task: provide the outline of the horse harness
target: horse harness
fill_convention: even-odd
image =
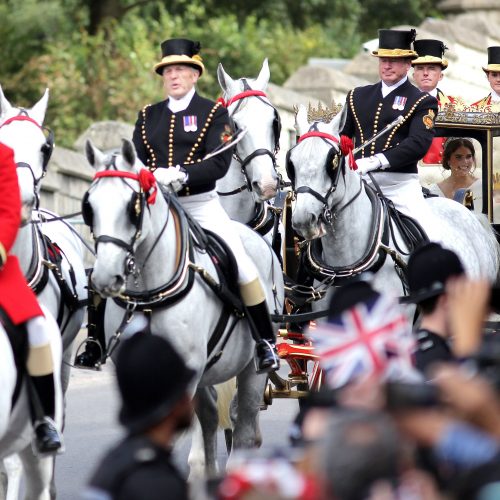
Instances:
[[[47,285],[49,280],[49,272],[52,272],[60,291],[60,301],[58,309],[57,322],[62,334],[74,313],[81,307],[86,305],[87,300],[80,300],[76,288],[76,278],[73,266],[60,247],[47,236],[43,234],[41,230],[38,226],[38,221],[32,221],[31,227],[33,246],[32,253],[33,257],[26,275],[26,279],[30,287],[37,296],[41,294]],[[63,258],[68,264],[71,283],[68,283],[64,276],[62,266]],[[64,322],[64,309],[67,308],[68,313]]]
[[[233,255],[223,241],[216,235],[202,229],[183,209],[175,197],[164,193],[169,209],[164,226],[144,261],[144,266],[172,216],[175,224],[177,240],[177,262],[175,273],[169,281],[160,287],[144,292],[138,292],[128,289],[113,299],[116,304],[126,310],[121,323],[111,338],[101,361],[109,358],[120,342],[120,337],[136,311],[141,311],[150,319],[154,310],[171,306],[186,296],[193,286],[196,273],[210,287],[223,303],[221,315],[209,339],[207,347],[207,370],[221,357],[223,349],[229,339],[231,333],[239,320],[245,317],[245,308],[235,287],[228,284],[236,284],[237,264]],[[96,238],[95,245],[106,242],[114,244],[126,250],[125,269],[125,277],[132,275],[136,277],[141,273],[137,266],[134,253],[134,244],[142,232],[143,213],[153,201],[150,194],[148,198],[139,175],[116,170],[115,155],[106,164],[106,169],[95,175],[94,182],[104,177],[117,177],[133,179],[139,181],[140,187],[139,191],[134,190],[128,206],[128,218],[136,230],[131,243],[106,235],[102,235]],[[218,281],[205,269],[195,263],[194,247],[209,254],[217,272]],[[92,230],[93,218],[92,208],[88,199],[92,185],[82,199],[82,214],[85,222]],[[214,354],[215,347],[220,345],[218,352]],[[234,322],[228,327],[231,316]],[[148,175],[154,175],[147,170],[143,169]]]
[[[227,101],[221,98],[220,102],[227,108],[237,101],[237,105],[230,115],[230,117],[233,127],[238,131],[238,127],[233,117],[237,112],[242,104],[243,100],[251,97],[255,97],[265,104],[271,107],[274,111],[273,127],[274,143],[274,151],[264,148],[259,148],[246,157],[242,159],[237,151],[237,146],[233,155],[234,159],[241,165],[241,171],[245,179],[245,184],[229,192],[218,192],[219,196],[229,196],[241,193],[243,191],[247,190],[251,192],[253,190],[246,171],[247,167],[252,160],[259,156],[269,156],[272,161],[273,167],[276,171],[276,156],[279,150],[279,142],[281,130],[281,122],[280,117],[276,109],[269,101],[265,92],[258,90],[253,90],[248,83],[247,79],[243,78],[242,80],[244,87],[243,92],[234,96]]]
[[[0,126],[0,128],[5,127],[15,122],[25,121],[31,123],[40,129],[41,129],[44,134],[47,133],[45,142],[41,146],[40,150],[42,157],[42,175],[37,178],[34,172],[32,166],[24,162],[18,162],[16,165],[17,168],[28,168],[33,178],[35,199],[37,200],[37,209],[39,203],[38,186],[42,178],[45,177],[50,159],[54,148],[54,134],[52,130],[47,127],[41,125],[35,120],[29,116],[27,110],[21,107],[19,114],[4,121]]]
[[[345,178],[345,157],[341,156],[336,146],[332,144],[324,167],[331,180],[331,185],[324,196],[307,186],[295,187],[295,169],[291,159],[291,149],[287,155],[286,169],[295,193],[308,193],[323,203],[323,211],[320,217],[326,225],[331,225],[339,213],[352,203],[362,192],[363,185],[372,206],[372,221],[368,247],[362,257],[349,266],[330,266],[322,260],[322,245],[319,239],[301,243],[302,260],[307,274],[314,279],[320,281],[325,290],[319,292],[315,288],[298,285],[302,295],[310,293],[309,302],[317,300],[325,295],[327,286],[340,286],[365,272],[375,273],[384,265],[387,255],[391,256],[397,273],[401,280],[405,293],[407,293],[406,263],[403,257],[408,255],[417,246],[427,239],[427,235],[415,220],[398,212],[391,201],[384,197],[379,187],[374,182],[375,189],[369,186],[360,177],[360,188],[354,196],[342,206],[329,207],[329,197],[336,191],[341,172]],[[340,143],[335,136],[318,131],[316,122],[308,132],[299,138],[298,143],[309,137],[320,137],[326,142]],[[403,251],[397,244],[395,234],[396,227],[409,251]],[[391,237],[397,249],[389,247]],[[293,294],[294,285],[290,285]],[[319,313],[314,313],[317,318]]]

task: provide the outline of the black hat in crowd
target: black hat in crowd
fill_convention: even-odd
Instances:
[[[423,39],[414,41],[414,50],[418,53],[418,58],[412,61],[413,66],[421,64],[439,64],[444,71],[448,66],[448,61],[442,57],[447,48],[443,42],[439,40],[429,39]]]
[[[328,314],[328,322],[339,316],[345,311],[346,311],[361,303],[365,303],[374,301],[381,296],[379,293],[373,289],[369,283],[365,281],[353,281],[337,289],[332,296],[330,303]]]
[[[488,63],[486,67],[483,67],[483,70],[487,73],[492,71],[496,72],[500,72],[500,46],[492,46],[487,48],[488,58]]]
[[[413,50],[411,46],[415,39],[416,34],[416,30],[399,30],[381,29],[378,31],[379,35],[379,46],[378,50],[372,52],[372,55],[379,57],[402,58],[409,58],[414,59],[418,57],[418,54]]]
[[[119,414],[119,420],[127,428],[130,433],[139,433],[160,422],[169,414],[175,404],[185,395],[189,385],[196,373],[187,367],[182,359],[168,341],[161,337],[143,332],[138,332],[130,338],[122,342],[116,361],[116,371],[118,384],[122,399],[122,407]]]
[[[203,64],[202,59],[198,54],[200,50],[201,46],[200,42],[177,38],[165,40],[161,45],[162,59],[154,67],[155,72],[161,75],[165,66],[181,64],[190,66],[198,70],[201,76],[205,68]]]
[[[403,303],[418,303],[430,298],[438,296],[444,293],[447,280],[451,277],[461,275],[465,273],[464,268],[458,256],[453,251],[443,248],[440,244],[431,242],[418,248],[410,256],[407,269],[408,275],[409,295],[400,300]]]

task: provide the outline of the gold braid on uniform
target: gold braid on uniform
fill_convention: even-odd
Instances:
[[[217,102],[213,107],[210,112],[206,121],[201,130],[201,132],[197,138],[191,150],[188,155],[184,164],[194,164],[195,162],[193,159],[194,154],[195,154],[209,127],[215,113],[217,109],[221,106],[221,102]],[[199,158],[195,161],[200,162],[203,160]]]
[[[355,110],[353,101],[354,89],[348,94],[349,100],[349,106],[352,111],[356,124],[360,134],[360,141],[362,145],[365,141],[363,131]],[[363,147],[362,153],[362,157],[364,157],[364,149]]]
[[[378,127],[380,115],[381,110],[383,106],[383,102],[379,102],[376,113],[375,114],[373,130],[373,135],[376,135],[378,132]],[[376,141],[371,142],[370,156],[376,155],[375,154],[375,149]],[[363,158],[364,156],[364,147],[363,149]]]
[[[411,116],[415,111],[419,103],[428,97],[432,97],[428,94],[425,94],[419,98],[412,106],[406,115],[404,115],[403,120],[391,130],[391,131],[383,148],[383,151],[390,147],[389,146],[395,133]]]
[[[141,133],[142,140],[145,146],[147,153],[147,167],[152,171],[156,170],[157,166],[156,163],[156,157],[153,149],[147,140],[145,127],[146,123],[146,109],[152,105],[150,103],[143,108],[141,112],[142,116]]]

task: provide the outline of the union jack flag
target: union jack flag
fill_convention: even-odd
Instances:
[[[410,323],[395,300],[386,296],[380,296],[369,302],[360,303],[335,318],[332,322],[319,324],[315,330],[311,330],[308,334],[320,359],[320,364],[325,373],[328,384],[333,388],[339,388],[350,382],[374,375],[394,379],[415,379],[415,371],[413,367],[414,342]]]

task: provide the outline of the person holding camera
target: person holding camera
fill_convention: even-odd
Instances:
[[[420,247],[410,255],[407,271],[408,275],[409,295],[401,300],[402,303],[413,303],[417,305],[421,315],[420,325],[415,332],[417,347],[415,355],[415,362],[418,370],[426,374],[431,364],[439,361],[444,362],[455,361],[455,356],[450,346],[451,334],[448,307],[448,295],[445,287],[450,278],[463,275],[465,271],[459,258],[453,251],[443,248],[439,243],[430,243]]]

